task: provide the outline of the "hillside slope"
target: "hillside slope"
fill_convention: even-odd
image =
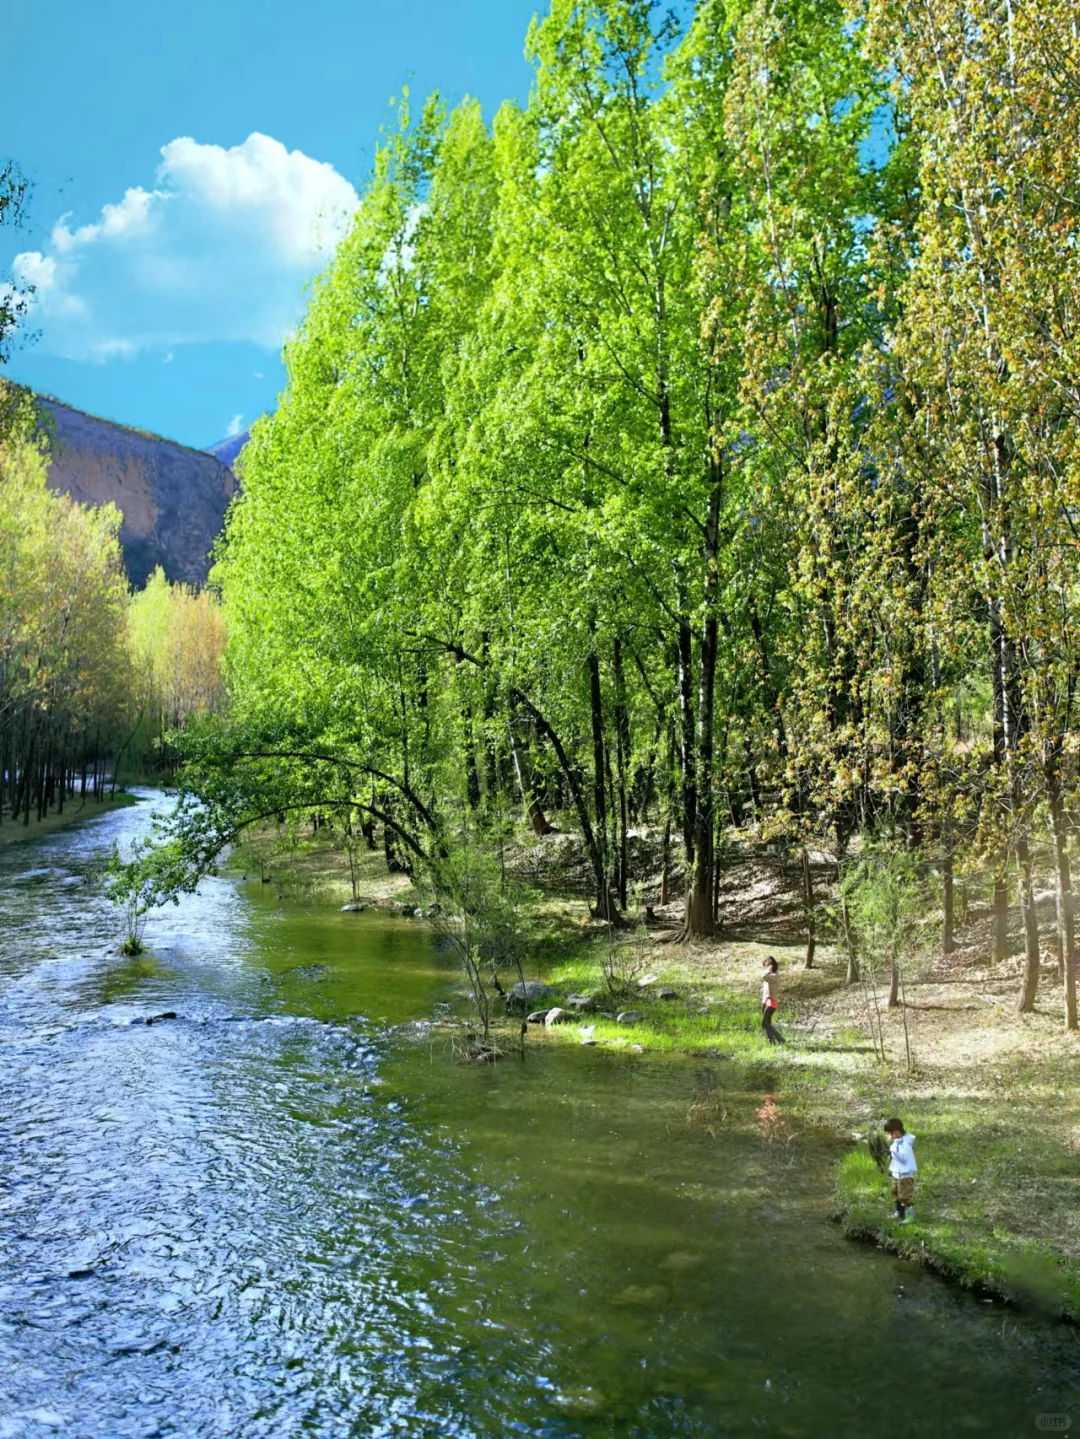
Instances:
[[[231,469],[211,453],[190,449],[175,442],[81,412],[50,397],[38,397],[53,428],[48,486],[87,504],[115,503],[124,516],[120,536],[128,578],[138,588],[159,563],[170,580],[200,585],[206,582],[211,548],[222,527],[225,512],[237,485]]]

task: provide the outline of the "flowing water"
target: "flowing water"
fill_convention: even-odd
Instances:
[[[284,903],[263,887],[216,878],[150,923],[150,956],[128,961],[114,954],[116,923],[94,879],[105,854],[147,828],[150,800],[0,855],[0,1436],[206,1436],[211,1439],[305,1436],[807,1436],[1031,1435],[1074,1413],[1080,1349],[1075,1333],[975,1300],[900,1262],[845,1242],[827,1218],[833,1153],[822,1140],[776,1141],[757,1120],[770,1076],[712,1062],[535,1044],[526,1058],[486,1067],[460,1065],[420,1022],[452,998],[454,975],[418,924]]]

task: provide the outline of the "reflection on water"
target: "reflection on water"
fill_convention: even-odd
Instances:
[[[417,925],[283,905],[258,887],[214,880],[151,922],[149,956],[125,961],[109,951],[116,924],[92,879],[104,852],[147,824],[147,804],[0,855],[0,1436],[383,1436],[612,1436],[1033,1434],[1039,1413],[1069,1413],[1080,1364],[1075,1336],[957,1294],[905,1265],[846,1245],[826,1220],[831,1156],[813,1144],[770,1140],[757,1117],[770,1079],[712,1064],[574,1049],[542,1050],[490,1069],[458,1066],[417,1027],[448,994],[451,976]]]

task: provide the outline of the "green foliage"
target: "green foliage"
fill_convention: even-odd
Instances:
[[[5,225],[19,226],[25,217],[31,185],[15,162],[9,159],[0,163],[0,229]],[[0,284],[0,364],[8,358],[11,336],[30,309],[33,297],[33,287],[17,288],[10,283]],[[4,426],[0,417],[0,439],[4,439]]]
[[[862,952],[872,966],[878,956],[891,968],[913,959],[926,946],[921,925],[927,911],[927,886],[921,871],[919,854],[910,850],[896,849],[886,843],[868,848],[864,857],[846,867],[842,882],[842,891],[847,900],[850,915],[860,937]]]
[[[159,844],[149,838],[136,841],[130,856],[124,861],[115,847],[106,874],[105,886],[107,894],[122,916],[124,927],[124,935],[118,953],[131,957],[143,954],[146,917],[152,910],[167,901],[177,902],[180,893],[193,887],[198,877],[193,879],[185,862],[181,842],[175,837]]]
[[[499,971],[510,971],[511,983],[524,982],[534,898],[530,891],[507,875],[497,856],[466,829],[445,842],[436,856],[428,860],[418,881],[421,892],[433,899],[428,911],[432,923],[459,959],[482,1030],[485,1045],[489,1042],[492,987],[500,986]]]
[[[208,860],[260,814],[329,814],[381,828],[392,865],[433,874],[465,830],[494,857],[511,808],[541,837],[556,824],[581,836],[594,912],[613,926],[625,923],[632,830],[660,824],[686,878],[685,932],[708,936],[716,925],[713,883],[729,807],[786,844],[826,846],[843,862],[855,834],[896,834],[886,880],[863,875],[858,928],[900,970],[913,928],[907,855],[1018,872],[1028,925],[1029,977],[1038,978],[1031,853],[1039,835],[1053,836],[1062,897],[1080,784],[1075,708],[1080,460],[1074,269],[1080,214],[1075,26],[1065,2],[961,11],[935,0],[916,12],[873,0],[698,0],[681,22],[649,0],[556,0],[529,32],[535,82],[527,106],[505,105],[488,124],[476,103],[398,102],[355,217],[287,348],[288,386],[277,410],[255,427],[215,572],[228,622],[229,718],[191,730],[184,784],[207,818],[177,828]],[[1070,901],[1058,902],[1063,952],[1074,949]]]

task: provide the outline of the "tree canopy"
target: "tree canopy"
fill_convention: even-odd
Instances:
[[[399,101],[357,213],[286,351],[289,382],[277,411],[255,426],[215,573],[229,621],[229,714],[192,731],[186,786],[197,799],[198,870],[250,820],[283,809],[359,812],[381,826],[397,863],[426,864],[444,853],[464,815],[480,833],[513,799],[539,833],[558,815],[581,832],[597,914],[615,924],[627,907],[627,838],[634,825],[657,825],[685,882],[685,933],[706,936],[716,927],[717,851],[726,825],[743,821],[796,848],[882,834],[941,869],[988,868],[1002,914],[1012,865],[1027,933],[1026,1006],[1039,977],[1032,883],[1033,846],[1053,850],[1067,1023],[1076,1026],[1069,840],[1076,834],[1078,367],[1076,250],[1080,194],[1078,31],[1066,3],[703,0],[678,15],[649,0],[555,0],[527,39],[535,77],[527,106],[505,105],[488,124],[475,102]]]

